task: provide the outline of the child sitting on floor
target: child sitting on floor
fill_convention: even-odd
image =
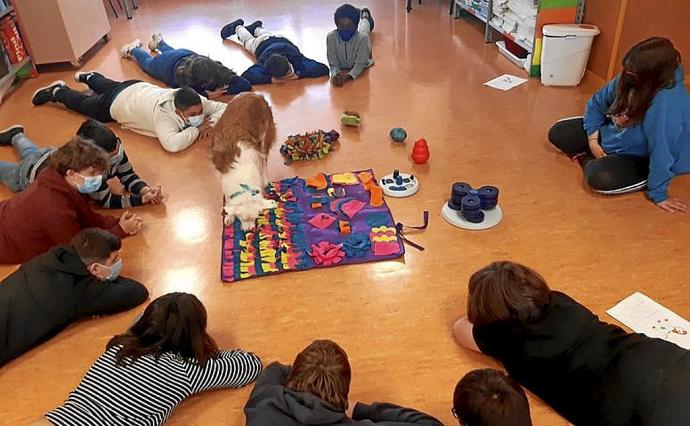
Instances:
[[[122,141],[108,127],[95,120],[89,119],[82,123],[77,132],[77,136],[83,139],[89,140],[106,151],[109,156],[109,163],[106,171],[106,175],[98,189],[88,195],[102,207],[117,209],[143,205],[148,203],[157,204],[164,201],[161,186],[149,187],[134,171],[126,153]],[[19,192],[25,190],[47,166],[49,157],[57,150],[53,147],[38,148],[25,134],[22,126],[16,125],[0,133],[0,146],[12,145],[17,149],[20,159],[20,163],[6,162],[0,162],[0,181],[4,184],[13,192]],[[108,182],[112,179],[117,179],[127,192],[116,193],[112,191]]]
[[[371,31],[374,27],[374,21],[368,8],[359,9],[349,4],[344,4],[336,9],[334,18],[337,29],[330,32],[327,36],[327,56],[330,69],[331,81],[334,86],[341,86],[347,82],[355,79],[367,68],[374,64],[372,56]]]
[[[518,383],[501,371],[487,368],[470,371],[457,384],[454,392],[452,412],[462,426],[532,426],[528,401],[524,391]]]
[[[341,347],[329,340],[316,340],[301,352],[296,358],[292,367],[275,362],[268,366],[259,377],[245,407],[246,422],[247,426],[266,426],[335,425],[364,426],[378,424],[392,424],[399,425],[424,424],[434,426],[439,426],[443,424],[431,416],[415,410],[386,403],[374,403],[369,405],[358,402],[354,407],[352,419],[347,417],[349,387],[351,378],[351,370],[347,355]]]

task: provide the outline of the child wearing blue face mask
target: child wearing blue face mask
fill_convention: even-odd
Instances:
[[[141,283],[119,276],[122,265],[119,255],[121,244],[119,238],[104,230],[93,228],[81,230],[67,245],[57,246],[27,262],[0,283],[0,338],[0,366],[57,334],[61,330],[77,319],[128,310],[144,302],[148,296],[147,290]]]
[[[187,87],[176,89],[163,88],[147,82],[132,80],[121,82],[114,81],[95,71],[75,73],[75,80],[88,86],[95,94],[89,95],[70,88],[62,81],[58,80],[36,91],[32,99],[33,106],[38,106],[50,103],[62,104],[70,109],[102,122],[117,122],[123,127],[147,136],[157,137],[165,151],[176,153],[184,150],[200,139],[210,137],[213,126],[225,111],[226,104],[201,97],[194,89]]]
[[[349,4],[344,4],[336,9],[334,18],[337,29],[330,32],[327,36],[327,55],[330,69],[331,83],[335,86],[342,86],[347,82],[355,79],[367,68],[374,64],[372,56],[371,31],[374,27],[374,21],[370,11],[366,8],[359,9]]]
[[[0,202],[0,264],[11,264],[24,262],[56,245],[65,244],[83,228],[94,227],[107,230],[120,238],[138,233],[142,225],[142,219],[126,211],[120,218],[102,215],[92,210],[87,200],[83,195],[92,193],[100,188],[103,182],[103,174],[108,166],[109,157],[105,151],[90,141],[77,138],[69,142],[54,152],[48,161],[48,166],[26,190],[9,199]]]
[[[89,140],[106,151],[110,157],[105,176],[100,187],[88,195],[102,207],[117,209],[144,205],[149,203],[158,204],[163,201],[162,190],[160,186],[150,186],[135,173],[130,163],[121,140],[105,125],[95,120],[89,119],[82,123],[76,134],[80,138]],[[23,127],[16,125],[0,133],[0,146],[11,145],[17,149],[20,157],[20,163],[8,162],[0,162],[0,182],[4,184],[13,192],[20,192],[26,189],[47,166],[49,157],[57,150],[53,147],[38,147],[25,135]],[[109,183],[113,179],[117,179],[124,191],[112,191]]]
[[[296,45],[286,38],[275,34],[264,28],[261,20],[245,26],[244,20],[240,18],[224,26],[221,30],[221,38],[227,39],[235,35],[245,49],[256,57],[256,63],[245,71],[241,76],[254,84],[283,83],[294,80],[306,78],[316,78],[328,75],[328,69],[326,65],[304,56]]]

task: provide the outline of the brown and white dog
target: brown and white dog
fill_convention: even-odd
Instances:
[[[275,201],[264,199],[263,190],[267,183],[267,157],[275,141],[275,127],[271,109],[266,100],[260,95],[252,93],[242,93],[233,98],[229,103],[224,113],[215,126],[212,140],[209,149],[210,160],[219,173],[225,199],[225,225],[230,226],[236,218],[240,219],[243,230],[247,231],[255,228],[256,220],[263,211],[277,206]]]

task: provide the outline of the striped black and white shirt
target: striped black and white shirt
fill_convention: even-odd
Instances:
[[[118,164],[111,166],[100,188],[89,196],[97,202],[102,207],[112,209],[128,208],[143,205],[142,196],[138,194],[147,184],[135,173],[126,153],[123,148],[122,155],[122,159]],[[121,183],[127,192],[122,195],[112,193],[107,181],[113,178],[117,178]]]
[[[262,371],[262,365],[258,356],[242,350],[231,350],[221,351],[216,358],[208,360],[203,369],[195,361],[166,352],[157,359],[152,355],[140,357],[125,366],[116,366],[116,356],[119,345],[109,349],[92,365],[79,385],[70,395],[63,405],[47,413],[45,417],[55,425],[104,425],[141,426],[162,425],[180,402],[194,394],[213,389],[242,387],[254,381]]]
[[[95,192],[88,194],[99,205],[104,208],[113,209],[120,209],[133,207],[143,205],[142,195],[140,195],[140,191],[148,184],[136,174],[123,147],[122,156],[120,162],[115,165],[110,165],[100,187]],[[37,163],[33,166],[33,170],[29,177],[29,184],[33,182],[40,172],[47,167],[49,157],[57,150],[54,148],[45,154],[41,162]],[[121,195],[111,192],[108,181],[116,177],[121,183],[126,191],[126,193]]]

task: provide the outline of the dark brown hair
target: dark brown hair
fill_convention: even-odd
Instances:
[[[157,358],[162,354],[168,352],[190,359],[195,359],[198,364],[203,367],[208,359],[215,357],[218,352],[218,348],[214,340],[206,333],[207,315],[205,307],[194,295],[185,293],[169,293],[156,299],[148,305],[140,319],[125,333],[114,337],[107,343],[107,349],[116,346],[121,346],[117,353],[117,365],[126,365],[126,361],[134,362],[138,357],[153,354]]]
[[[295,391],[313,394],[336,409],[345,412],[348,407],[348,396],[351,377],[351,369],[346,352],[334,342],[329,340],[316,340],[297,355],[290,374],[285,386]]]
[[[609,111],[610,115],[627,115],[630,125],[638,123],[643,120],[645,114],[657,92],[663,88],[673,86],[676,82],[674,75],[676,69],[681,62],[681,56],[669,39],[658,37],[652,37],[641,42],[632,47],[625,55],[622,62],[623,68],[618,86],[615,100]]]
[[[470,426],[532,426],[528,399],[524,391],[516,381],[501,371],[488,368],[470,371],[459,381],[455,388],[453,400],[453,410],[461,425]]]
[[[55,151],[50,157],[49,162],[49,166],[57,171],[60,175],[65,176],[68,170],[72,170],[78,172],[92,166],[101,172],[105,171],[108,165],[109,157],[108,153],[104,150],[90,141],[78,137],[71,140]]]
[[[73,237],[71,244],[84,264],[87,266],[96,263],[103,263],[109,258],[111,254],[121,248],[121,242],[118,237],[107,231],[96,228],[85,228]]]
[[[539,274],[527,267],[510,261],[499,261],[491,264],[474,273],[469,280],[469,291],[467,307],[468,319],[473,325],[485,325],[510,319],[525,320],[538,316],[551,299],[550,291],[545,281]]]

